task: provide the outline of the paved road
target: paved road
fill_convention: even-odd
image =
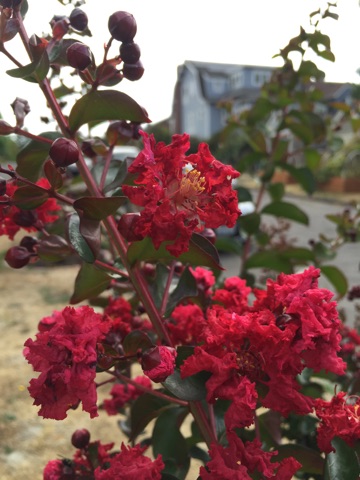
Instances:
[[[292,222],[292,226],[289,232],[289,236],[297,239],[296,246],[308,246],[308,241],[312,239],[318,240],[320,232],[328,237],[333,238],[336,236],[335,224],[326,219],[325,214],[341,213],[346,206],[343,205],[299,197],[292,197],[288,196],[284,200],[294,203],[308,214],[310,221],[310,226],[305,226]],[[359,243],[345,243],[339,250],[335,259],[326,263],[337,265],[342,270],[347,277],[350,286],[360,285],[360,247]],[[240,259],[234,255],[221,255],[222,264],[226,269],[226,276],[237,275],[240,268]],[[339,307],[344,308],[346,316],[352,324],[355,315],[354,306],[354,302],[350,302],[343,298],[339,303]],[[333,290],[332,285],[324,278],[320,278],[320,286]],[[270,223],[274,222],[274,217],[266,215],[266,221]],[[267,203],[268,199],[264,198],[263,206]]]

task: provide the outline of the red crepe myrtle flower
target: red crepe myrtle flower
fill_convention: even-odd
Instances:
[[[213,403],[219,398],[230,399],[231,391],[235,402],[239,379],[245,377],[257,387],[260,402],[264,407],[271,408],[286,416],[292,411],[302,415],[312,411],[314,399],[303,395],[296,376],[306,367],[313,368],[318,371],[325,368],[341,375],[344,370],[344,363],[337,355],[340,337],[338,333],[339,323],[334,302],[330,302],[331,293],[317,287],[318,270],[311,268],[302,274],[294,275],[280,275],[277,281],[268,281],[268,291],[256,301],[253,307],[239,307],[246,309],[242,316],[232,310],[238,309],[241,302],[227,309],[217,304],[206,311],[206,321],[199,340],[200,346],[195,347],[194,354],[188,357],[181,366],[181,377],[187,377],[204,370],[212,374],[206,383],[208,401]],[[323,359],[316,360],[315,353],[328,359],[328,364],[324,364]],[[227,305],[228,299],[225,289],[222,293],[223,302]],[[248,407],[252,408],[252,394],[246,400]],[[249,417],[245,415],[243,420],[237,417],[236,422],[248,421]]]
[[[115,383],[110,391],[111,399],[105,399],[103,403],[104,408],[109,415],[116,415],[123,408],[125,404],[136,399],[144,393],[143,391],[138,389],[132,384]],[[149,378],[143,376],[139,376],[135,378],[134,377],[134,381],[141,385],[150,389],[152,388],[152,384]]]
[[[35,371],[41,372],[39,377],[30,381],[29,391],[34,400],[34,404],[41,406],[39,414],[45,418],[50,418],[60,420],[66,418],[68,410],[82,402],[84,410],[90,413],[91,418],[97,416],[95,374],[95,370],[97,358],[97,343],[103,339],[109,328],[108,322],[104,321],[102,315],[95,313],[93,309],[87,306],[77,308],[67,307],[60,312],[55,312],[56,322],[52,325],[48,322],[49,328],[39,332],[34,340],[28,339],[25,343],[24,355]]]
[[[199,292],[206,296],[210,296],[212,293],[212,288],[215,283],[215,277],[212,271],[202,267],[196,267],[195,269],[189,268],[196,281]]]
[[[177,353],[175,349],[171,347],[163,346],[156,346],[152,348],[147,350],[142,354],[141,363],[142,368],[145,375],[149,377],[153,382],[158,383],[162,382],[170,375],[174,372],[175,366],[175,360]]]
[[[222,305],[227,309],[230,309],[235,312],[239,314],[243,313],[249,309],[248,304],[248,297],[251,292],[251,288],[246,285],[246,281],[238,277],[231,277],[224,280],[224,285],[222,289],[217,289],[213,296],[213,301]]]
[[[175,345],[193,345],[197,344],[202,334],[203,328],[205,327],[206,321],[204,317],[204,313],[198,305],[188,304],[190,305],[180,305],[175,308],[172,313],[169,321],[167,324],[168,329]]]
[[[114,444],[112,443],[102,445],[100,441],[96,441],[90,443],[87,447],[76,450],[76,451],[72,459],[65,458],[61,460],[59,459],[49,461],[45,467],[43,473],[43,480],[57,480],[78,479],[83,478],[87,480],[94,479],[93,466],[90,462],[87,452],[90,448],[93,460],[95,455],[95,461],[96,465],[105,466],[109,464],[110,459],[110,455],[109,451],[113,448]]]
[[[104,316],[109,319],[111,327],[108,336],[118,335],[120,337],[120,341],[128,334],[135,329],[147,330],[147,331],[152,329],[152,325],[147,319],[143,319],[137,315],[133,315],[133,309],[130,303],[125,299],[121,297],[114,298],[110,296],[109,302],[104,311]]]
[[[110,466],[103,471],[99,466],[95,471],[95,480],[113,480],[117,478],[123,480],[161,480],[161,472],[165,466],[160,455],[153,461],[149,458],[143,455],[143,453],[146,449],[146,447],[143,448],[138,445],[134,447],[126,447],[123,442],[121,446],[121,451],[117,454],[111,457],[109,462]]]
[[[37,231],[37,227],[43,226],[47,224],[52,223],[58,219],[58,215],[51,213],[61,210],[55,199],[50,198],[44,203],[33,210],[22,210],[11,204],[11,199],[18,187],[13,181],[8,181],[6,187],[6,194],[1,196],[0,195],[0,236],[7,235],[10,240],[13,240],[17,232],[22,228],[29,232]],[[24,225],[24,222],[19,221],[19,217],[22,213],[26,213],[28,217],[30,212],[31,212],[33,220],[29,225]],[[50,188],[50,185],[47,179],[41,178],[35,183],[44,188]],[[1,203],[10,200],[10,205]]]
[[[292,456],[280,462],[273,462],[271,458],[276,456],[277,452],[264,452],[261,448],[261,443],[257,440],[250,442],[243,443],[241,439],[233,432],[228,432],[227,434],[229,445],[225,447],[218,445],[213,445],[209,451],[211,459],[206,466],[200,468],[200,475],[203,480],[251,480],[255,475],[265,479],[290,480],[294,474],[301,466]]]
[[[308,368],[312,368],[317,372],[323,369],[340,375],[344,374],[346,364],[337,354],[340,350],[340,344],[341,336],[339,332],[341,322],[339,320],[336,301],[331,301],[333,293],[326,289],[318,288],[318,279],[321,271],[312,266],[300,274],[294,274],[290,275],[280,274],[276,281],[269,279],[267,283],[267,295],[254,303],[254,310],[269,309],[276,317],[276,325],[284,332],[288,327],[295,328],[296,334],[292,343],[292,353],[301,357]]]
[[[131,202],[143,208],[133,225],[133,233],[140,238],[150,236],[157,250],[163,242],[171,242],[165,248],[176,257],[188,250],[190,238],[193,232],[201,232],[205,227],[216,228],[222,225],[233,227],[239,215],[237,195],[231,185],[232,180],[240,174],[229,165],[224,165],[212,156],[207,145],[203,143],[199,145],[198,153],[186,157],[185,152],[190,148],[189,135],[174,135],[170,145],[166,145],[162,142],[156,143],[154,137],[142,132],[144,148],[129,168],[129,172],[136,175],[135,186],[123,186],[123,193],[129,197]]]
[[[345,392],[340,392],[334,396],[330,402],[325,401],[321,399],[316,399],[315,404],[315,411],[320,421],[317,431],[317,442],[321,451],[328,453],[335,450],[331,444],[332,439],[336,436],[345,441],[349,446],[353,446],[355,442],[360,441],[360,397],[353,397],[354,402],[350,403],[352,398],[347,401]]]

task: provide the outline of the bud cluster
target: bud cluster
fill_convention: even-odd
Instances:
[[[135,19],[132,14],[124,11],[118,11],[109,16],[108,26],[110,33],[114,39],[122,42],[119,51],[121,60],[123,61],[123,67],[122,72],[124,77],[131,81],[135,81],[140,79],[144,72],[144,68],[140,59],[141,52],[138,44],[133,41],[137,31],[137,24]]]

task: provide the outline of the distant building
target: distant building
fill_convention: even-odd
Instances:
[[[220,103],[228,101],[232,103],[232,113],[236,115],[249,108],[260,94],[260,90],[264,83],[270,79],[274,68],[267,66],[243,65],[214,63],[193,61],[186,61],[183,65],[178,66],[178,76],[174,94],[172,115],[169,120],[169,126],[171,133],[187,133],[202,140],[208,140],[211,136],[220,131],[225,127],[228,115],[226,110]],[[314,86],[323,91],[325,100],[329,102],[349,102],[351,98],[351,84],[316,82]]]
[[[181,133],[186,132],[200,139],[208,139],[214,134],[220,131],[226,124],[227,114],[225,109],[219,107],[219,102],[229,100],[233,101],[233,113],[239,113],[250,106],[259,94],[261,86],[270,78],[274,69],[271,67],[227,64],[190,61],[186,61],[178,67],[178,77],[174,92],[173,111],[170,123],[171,132]]]

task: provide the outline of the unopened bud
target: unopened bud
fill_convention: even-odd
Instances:
[[[171,347],[161,346],[155,346],[145,351],[142,355],[141,360],[141,364],[144,374],[148,376],[151,380],[157,383],[159,382],[163,382],[169,375],[173,374],[175,367],[175,360],[177,353],[175,349]]]
[[[140,58],[141,53],[139,45],[133,42],[129,42],[131,43],[122,43],[119,50],[121,59],[124,63],[133,64],[137,62]]]
[[[34,237],[28,236],[24,236],[20,242],[20,246],[26,248],[30,253],[34,253],[35,251],[35,246],[38,245],[38,239]]]
[[[72,445],[76,448],[80,449],[84,448],[89,444],[90,438],[90,432],[86,429],[78,429],[72,434],[71,441]]]
[[[127,43],[132,41],[137,31],[137,25],[135,19],[132,14],[124,11],[118,11],[109,16],[108,27],[111,35],[117,40],[122,42]]]
[[[37,220],[37,218],[36,213],[30,210],[20,210],[16,212],[15,212],[12,218],[15,224],[22,227],[27,228],[33,226]]]
[[[52,27],[52,34],[54,38],[54,39],[58,41],[62,39],[69,29],[69,23],[68,19],[65,17],[55,22],[51,25]]]
[[[15,246],[10,248],[7,252],[5,256],[5,260],[8,264],[11,267],[17,269],[21,268],[28,264],[31,257],[31,255],[27,249],[23,247],[17,246]]]
[[[70,25],[75,29],[79,31],[83,31],[87,28],[88,24],[88,18],[85,12],[79,8],[76,8],[72,10],[72,11],[69,18],[70,22]]]
[[[77,162],[79,158],[79,150],[76,142],[70,139],[64,137],[60,137],[55,140],[52,144],[49,151],[49,155],[57,167],[63,168],[68,166]]]
[[[144,68],[141,61],[140,60],[133,64],[125,63],[124,62],[122,71],[124,76],[124,77],[131,81],[136,81],[140,79],[143,75],[144,71]]]
[[[93,57],[92,53],[89,47],[84,44],[80,42],[75,42],[67,49],[66,53],[68,62],[70,66],[79,70],[82,71],[91,65]]]

